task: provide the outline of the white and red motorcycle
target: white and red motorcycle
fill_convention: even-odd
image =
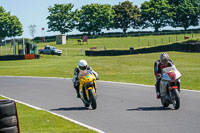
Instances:
[[[173,67],[168,67],[163,69],[162,72],[162,74],[160,84],[161,101],[161,102],[163,106],[163,107],[167,107],[171,104],[173,104],[173,106],[175,109],[179,109],[180,105],[180,81],[181,73],[177,70],[175,66],[171,66]]]

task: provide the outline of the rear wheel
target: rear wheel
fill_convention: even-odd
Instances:
[[[163,107],[168,107],[169,106],[169,102],[168,102],[163,98],[161,96],[161,102]]]
[[[95,93],[94,95],[95,92],[91,89],[90,91],[89,89],[89,94],[92,108],[95,109],[97,108],[96,98],[95,97]]]
[[[175,90],[172,90],[172,94],[174,97],[173,103],[173,107],[176,109],[179,109],[180,107],[180,97],[179,93],[177,89],[173,89]]]

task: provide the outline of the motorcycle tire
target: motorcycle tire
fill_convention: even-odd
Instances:
[[[96,99],[95,98],[94,91],[93,90],[89,90],[89,94],[91,103],[92,109],[96,109],[97,107]]]
[[[173,101],[173,106],[175,109],[179,109],[180,107],[180,97],[179,93],[177,89],[173,89],[175,90],[172,90],[172,95],[173,95],[175,99]]]
[[[169,106],[169,102],[165,101],[165,99],[161,97],[161,102],[163,107],[168,107]]]
[[[91,105],[87,103],[84,103],[84,106],[87,108]]]

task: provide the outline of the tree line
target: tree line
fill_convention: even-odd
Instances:
[[[116,5],[102,4],[98,4],[94,3],[92,4],[84,5],[79,9],[73,10],[74,6],[72,3],[62,4],[56,4],[48,8],[49,14],[46,19],[48,20],[48,31],[57,31],[63,34],[68,33],[75,29],[79,30],[78,31],[86,33],[90,35],[93,34],[93,35],[101,33],[104,28],[108,30],[113,29],[121,29],[125,35],[129,28],[137,29],[142,28],[142,29],[149,28],[153,28],[156,32],[163,28],[167,26],[175,27],[181,27],[187,30],[191,26],[199,26],[200,18],[200,0],[149,0],[141,4],[140,8],[132,2],[126,1],[120,3]],[[11,16],[9,12],[8,13],[0,6],[0,36],[3,37],[19,36],[23,32],[21,23],[16,16]]]
[[[108,4],[97,4],[83,5],[80,10],[76,9],[77,10],[72,11],[74,5],[70,3],[68,4],[56,4],[53,6],[48,8],[50,14],[47,18],[49,31],[58,31],[63,34],[71,31],[75,29],[79,30],[80,32],[84,32],[88,34],[96,34],[100,33],[104,29],[121,29],[126,35],[127,30],[130,28],[136,29],[143,28],[143,29],[151,27],[157,32],[160,29],[164,27],[169,26],[176,28],[177,27],[181,27],[187,30],[191,26],[198,26],[200,18],[200,0],[149,0],[151,1],[146,1],[142,4],[140,8],[129,1],[125,1],[116,5],[112,6]]]

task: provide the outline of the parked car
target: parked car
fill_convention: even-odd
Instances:
[[[46,54],[59,55],[59,57],[62,53],[62,50],[60,50],[53,46],[45,45],[45,48],[44,49],[40,49],[38,50],[39,54]]]

